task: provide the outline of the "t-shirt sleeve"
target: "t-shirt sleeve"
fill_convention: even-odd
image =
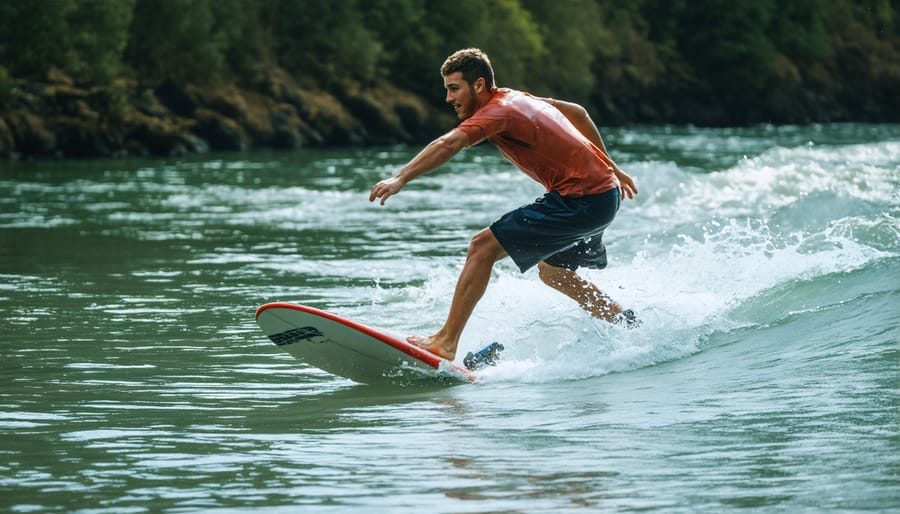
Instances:
[[[506,130],[507,120],[497,109],[493,108],[483,109],[461,123],[457,128],[465,133],[468,138],[468,146],[473,146]]]
[[[468,146],[473,146],[481,142],[486,139],[483,128],[477,124],[466,123],[470,120],[466,120],[456,128],[465,133],[468,139]]]

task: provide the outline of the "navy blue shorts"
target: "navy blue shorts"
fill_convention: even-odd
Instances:
[[[553,266],[574,270],[580,267],[603,269],[607,266],[606,250],[602,240],[603,232],[615,217],[620,204],[620,192],[618,188],[600,194],[577,197],[564,197],[552,190],[531,204],[523,206],[504,215],[490,226],[491,231],[522,272],[542,261]]]

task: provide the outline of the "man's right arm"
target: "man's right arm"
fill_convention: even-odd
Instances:
[[[633,198],[637,193],[637,188],[632,178],[620,169],[611,158],[604,144],[598,129],[586,109],[582,106],[578,104],[554,99],[552,103],[576,128],[580,132],[589,140],[602,151],[612,165],[612,169],[619,180],[622,187],[622,197]]]
[[[553,104],[576,128],[580,132],[600,149],[608,156],[608,153],[602,140],[600,133],[586,109],[582,106],[575,103],[554,99]]]

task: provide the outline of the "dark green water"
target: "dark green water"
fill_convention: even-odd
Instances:
[[[463,353],[495,339],[507,345],[506,359],[474,386],[362,386],[308,367],[269,343],[253,322],[256,307],[271,300],[304,303],[399,333],[425,333],[441,324],[470,236],[504,212],[542,193],[489,147],[473,148],[380,207],[367,201],[369,187],[404,163],[417,149],[400,148],[202,156],[194,159],[3,163],[0,167],[0,385],[0,512],[732,512],[891,512],[900,504],[900,127],[841,125],[718,130],[652,128],[612,131],[606,141],[620,164],[638,179],[641,196],[625,205],[606,237],[611,267],[586,274],[645,320],[638,330],[626,331],[595,322],[536,278],[502,262],[463,339]]]

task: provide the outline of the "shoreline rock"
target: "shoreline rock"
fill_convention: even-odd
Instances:
[[[305,147],[407,144],[423,143],[448,130],[455,124],[452,116],[411,93],[384,83],[364,87],[358,84],[346,84],[334,92],[300,87],[285,73],[277,70],[253,89],[227,84],[200,85],[167,80],[154,84],[142,84],[130,79],[118,79],[108,86],[78,85],[69,77],[54,68],[43,82],[14,80],[15,87],[0,104],[0,158],[99,158],[133,156],[167,156],[205,153],[211,151],[243,151],[257,149],[288,150]]]

